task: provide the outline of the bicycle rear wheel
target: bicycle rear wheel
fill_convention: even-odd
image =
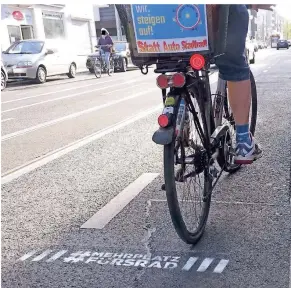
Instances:
[[[211,197],[212,179],[210,173],[209,161],[201,139],[197,132],[194,117],[190,114],[188,126],[185,124],[183,136],[180,140],[173,141],[171,144],[164,146],[164,172],[166,195],[171,218],[177,233],[182,240],[189,244],[193,244],[197,243],[203,234],[208,217],[210,207]],[[199,117],[201,128],[205,133],[205,122],[203,112],[199,108],[200,105],[195,105],[195,109]]]

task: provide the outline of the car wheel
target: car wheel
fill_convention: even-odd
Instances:
[[[41,67],[38,67],[36,75],[36,79],[35,79],[38,84],[42,84],[46,82],[47,73],[46,72],[45,68],[40,66]]]
[[[127,63],[125,58],[123,58],[122,61],[121,71],[124,72],[128,71],[127,70]]]
[[[6,87],[7,81],[6,76],[4,72],[4,71],[1,70],[1,91],[5,89]]]
[[[253,53],[253,57],[254,58],[250,59],[250,64],[255,64],[255,53]]]
[[[72,62],[69,69],[69,73],[67,73],[67,76],[70,78],[75,78],[76,76],[76,65],[73,63]]]
[[[95,73],[93,68],[90,68],[89,71],[90,73],[94,74]]]

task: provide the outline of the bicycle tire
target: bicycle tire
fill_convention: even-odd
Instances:
[[[250,131],[254,137],[254,135],[256,126],[257,116],[257,93],[255,80],[252,72],[250,70],[251,91],[251,108],[250,127]],[[226,166],[226,161],[224,157],[225,155],[222,150],[224,146],[224,144],[223,144],[218,157],[217,160],[220,166],[220,167],[224,167],[224,171],[230,173],[234,173],[240,169],[242,165],[240,164],[230,164]],[[224,97],[224,103],[223,108],[226,115],[229,115],[229,108],[228,97]],[[229,140],[231,141],[231,139],[225,139],[226,141]]]
[[[95,60],[94,67],[94,71],[95,77],[98,78],[96,79],[101,78],[102,74],[102,65],[100,61],[101,60]]]
[[[114,73],[114,62],[112,58],[111,58],[109,63],[108,74],[110,76],[112,76]]]
[[[256,83],[252,72],[250,71],[251,90],[251,109],[252,111],[250,125],[250,131],[252,134],[254,136],[256,128],[257,116],[257,94]]]
[[[211,197],[211,192],[212,184],[211,177],[209,171],[209,167],[203,170],[204,178],[203,191],[203,195],[205,198],[202,203],[203,203],[203,207],[200,219],[201,219],[200,223],[195,231],[189,231],[185,223],[184,218],[182,214],[177,191],[175,175],[175,140],[170,144],[164,146],[164,175],[166,195],[169,210],[172,221],[175,229],[178,235],[185,243],[190,244],[195,244],[199,241],[203,234],[205,229],[210,209]],[[205,118],[202,124],[204,130],[205,127]]]

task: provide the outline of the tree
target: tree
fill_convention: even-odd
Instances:
[[[291,39],[291,21],[285,21],[284,26],[283,35],[284,33],[284,38],[287,39]]]

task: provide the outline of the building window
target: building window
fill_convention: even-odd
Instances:
[[[8,31],[10,42],[10,44],[15,43],[13,42],[20,41],[22,39],[21,35],[21,31],[19,26],[14,26],[8,25],[7,28],[8,26]]]
[[[63,16],[61,13],[51,12],[42,12],[43,18],[43,22],[45,35],[46,39],[60,39],[65,38],[64,25],[63,20]]]

